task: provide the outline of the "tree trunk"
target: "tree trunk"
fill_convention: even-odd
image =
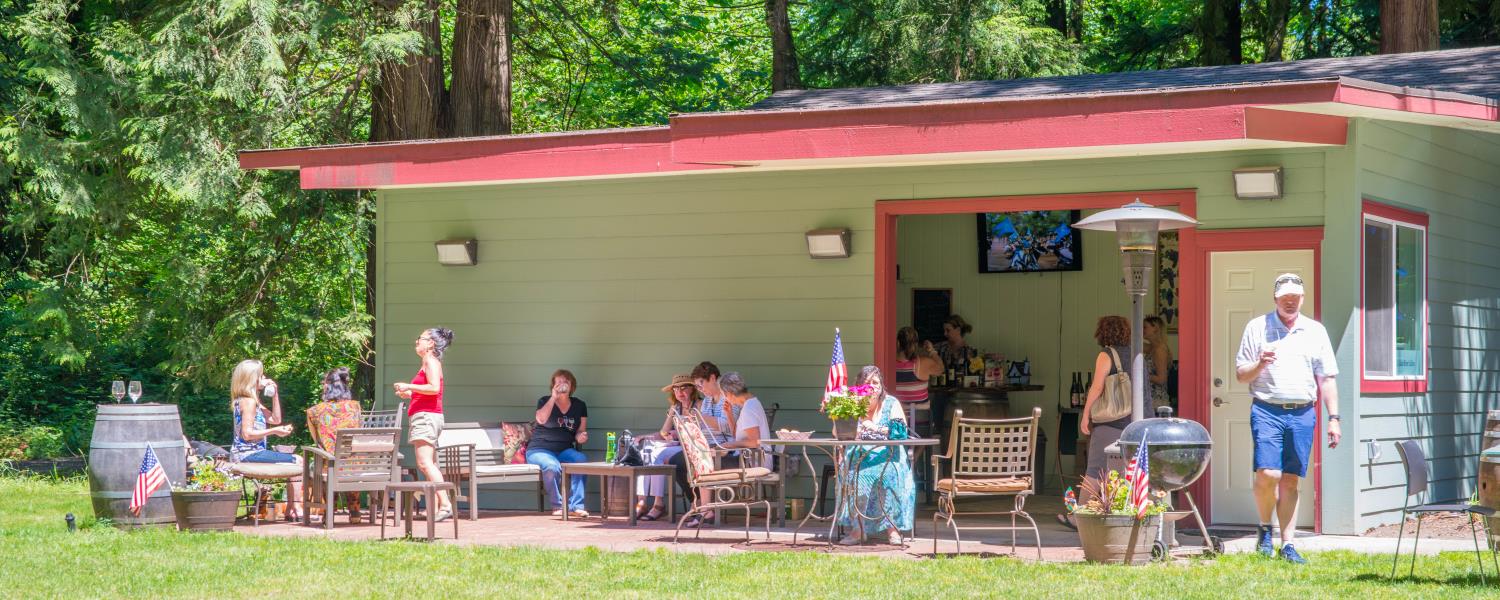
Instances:
[[[1264,9],[1263,20],[1260,24],[1260,34],[1263,45],[1263,62],[1278,62],[1284,60],[1284,43],[1290,16],[1291,0],[1264,0]]]
[[[802,88],[788,11],[789,0],[765,0],[766,22],[771,34],[773,57],[772,85],[773,91]]]
[[[1439,25],[1437,0],[1380,0],[1379,6],[1381,25],[1381,36],[1379,52],[1383,54],[1437,50],[1439,46]]]
[[[1068,29],[1070,23],[1068,17],[1068,6],[1072,0],[1046,0],[1047,18],[1047,24],[1059,32],[1066,37],[1070,36]]]
[[[1074,41],[1079,41],[1082,39],[1084,26],[1084,0],[1071,0],[1071,10],[1069,16],[1068,37]]]
[[[453,69],[451,94],[452,136],[459,137],[508,134],[511,130],[511,76],[512,0],[458,0],[452,53]]]
[[[1201,46],[1200,55],[1200,65],[1226,65],[1242,63],[1242,31],[1240,0],[1206,0],[1200,20],[1199,29]]]
[[[439,0],[424,0],[429,13],[419,25],[426,39],[423,51],[398,62],[394,61],[381,64],[379,68],[379,81],[372,85],[370,141],[374,142],[440,138],[445,134],[445,100],[441,24],[438,18]],[[376,274],[378,241],[372,213],[366,240],[366,280],[365,309],[371,317],[368,347],[356,369],[355,386],[361,399],[375,398],[374,361],[378,346],[376,336]]]
[[[426,39],[423,53],[408,56],[401,62],[387,62],[380,65],[380,80],[372,88],[372,106],[371,141],[387,141],[440,138],[444,136],[446,118],[441,25],[437,13],[440,4],[439,0],[425,0],[430,12],[420,26]]]

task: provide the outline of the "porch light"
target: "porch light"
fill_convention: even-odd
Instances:
[[[850,256],[851,231],[847,228],[823,228],[807,231],[805,235],[809,256],[815,259],[840,258],[846,258]]]
[[[1238,199],[1277,199],[1283,196],[1283,170],[1279,165],[1271,167],[1261,167],[1237,169],[1233,171],[1235,194]]]
[[[472,266],[477,264],[477,239],[451,239],[436,242],[435,245],[439,264],[447,266]]]
[[[1133,402],[1132,421],[1144,419],[1144,392],[1142,346],[1143,300],[1151,288],[1151,275],[1155,262],[1159,232],[1194,226],[1198,223],[1195,219],[1174,211],[1154,207],[1137,199],[1121,208],[1107,210],[1088,216],[1073,226],[1079,229],[1116,232],[1120,250],[1125,291],[1132,297],[1131,342]]]

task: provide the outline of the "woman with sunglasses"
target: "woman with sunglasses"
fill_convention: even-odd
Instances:
[[[442,403],[444,384],[441,358],[446,348],[452,343],[453,331],[445,328],[430,328],[421,333],[415,343],[414,350],[423,364],[410,383],[398,382],[393,385],[397,397],[409,401],[409,443],[413,446],[418,468],[429,481],[444,482],[443,476],[436,463],[436,448],[444,423],[443,407]],[[441,522],[452,517],[452,505],[446,491],[438,491],[436,501],[436,511],[432,517]]]
[[[703,397],[688,374],[674,375],[671,384],[661,389],[667,393],[668,406],[666,417],[656,439],[645,440],[642,445],[643,458],[648,464],[659,465],[678,464],[676,478],[680,484],[679,491],[687,492],[685,465],[672,461],[681,454],[681,446],[677,439],[673,416],[688,418],[696,412]],[[640,497],[635,509],[639,519],[649,521],[659,519],[666,511],[665,499],[668,481],[666,476],[646,476],[638,480],[637,493]],[[649,512],[646,505],[646,496],[653,498]]]

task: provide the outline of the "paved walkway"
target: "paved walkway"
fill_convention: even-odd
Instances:
[[[810,551],[923,559],[933,556],[933,525],[931,509],[918,508],[915,536],[902,547],[885,544],[829,548],[825,540],[827,522],[819,526],[811,520],[793,545],[794,521],[784,528],[772,527],[770,541],[765,538],[762,518],[752,519],[752,541],[745,543],[742,514],[717,527],[706,527],[700,532],[684,528],[681,544],[672,543],[674,523],[642,522],[632,528],[624,518],[570,520],[566,522],[547,513],[527,511],[481,511],[479,521],[461,520],[459,539],[453,540],[451,523],[438,523],[439,544],[542,547],[557,549],[595,548],[616,551],[663,548],[678,551],[714,554],[744,551]],[[1027,503],[1041,533],[1042,561],[1071,562],[1084,560],[1076,533],[1055,522],[1056,508],[1062,505],[1056,497],[1039,497]],[[379,524],[348,525],[346,515],[337,515],[333,531],[287,523],[264,523],[257,528],[244,523],[234,530],[253,535],[300,537],[323,537],[340,540],[371,540],[379,538]],[[1030,531],[1017,534],[1017,552],[1012,554],[1010,532],[964,531],[961,554],[983,556],[1013,556],[1034,561],[1038,555]],[[1370,553],[1392,553],[1396,539],[1307,534],[1297,539],[1301,551],[1346,550]],[[1254,552],[1254,542],[1252,530],[1214,530],[1224,535],[1227,552]],[[1444,551],[1473,551],[1473,540],[1423,539],[1419,548],[1424,555]],[[938,554],[951,555],[957,551],[951,531],[945,528],[937,546]],[[1010,505],[1009,501],[974,504],[974,510],[996,510]],[[1009,519],[983,522],[972,518],[966,523],[1009,526]],[[1182,544],[1200,544],[1200,538],[1180,533],[1179,539]],[[416,522],[414,532],[425,535],[425,522]],[[1410,552],[1413,547],[1409,538],[1402,543],[1402,552]],[[396,537],[400,532],[388,524],[387,535]]]

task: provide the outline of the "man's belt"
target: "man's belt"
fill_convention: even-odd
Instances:
[[[1313,400],[1279,400],[1273,399],[1269,400],[1259,399],[1255,399],[1255,402],[1258,402],[1279,408],[1286,409],[1297,409],[1307,407],[1312,405],[1317,401]]]

